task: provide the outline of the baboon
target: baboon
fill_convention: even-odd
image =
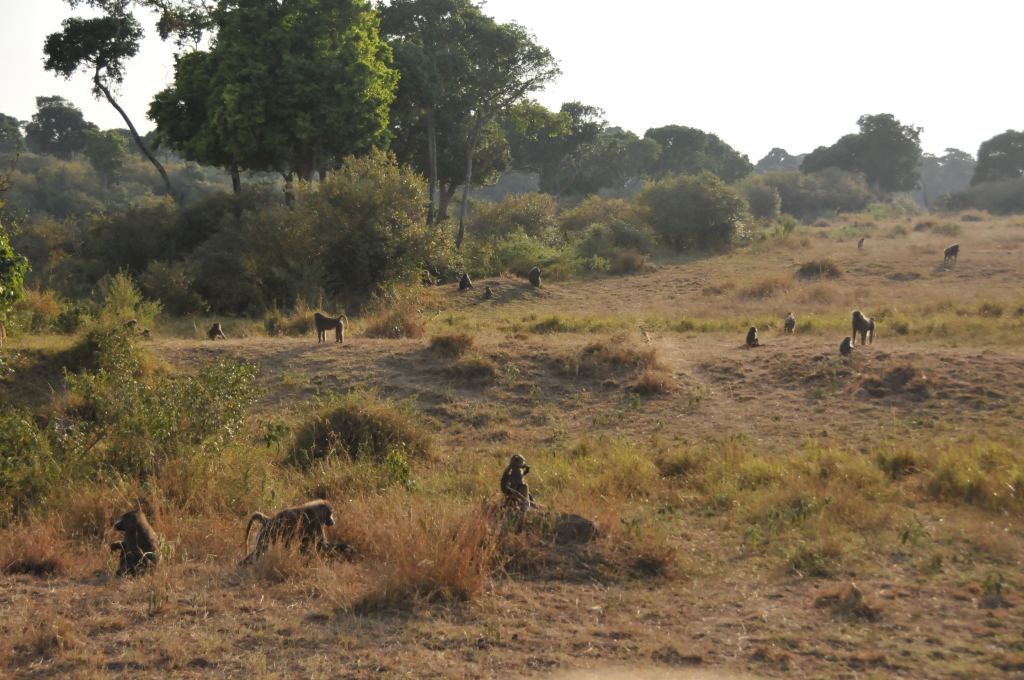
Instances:
[[[949,262],[951,259],[955,264],[956,262],[960,247],[959,244],[954,244],[944,250],[944,264]]]
[[[533,499],[528,486],[523,478],[529,473],[530,469],[523,456],[517,454],[512,456],[509,464],[503,472],[500,485],[506,507],[516,507],[524,512],[529,509]]]
[[[348,322],[347,316],[341,315],[336,318],[326,316],[316,311],[314,318],[318,339],[318,343],[327,341],[327,332],[334,329],[336,342],[344,343],[345,326]]]
[[[852,353],[853,349],[853,345],[850,337],[846,337],[842,342],[840,346],[840,352],[842,356],[848,356]]]
[[[746,345],[751,348],[760,346],[759,340],[757,336],[757,328],[751,326],[746,337]]]
[[[2,349],[4,341],[6,340],[6,334],[4,325],[0,323],[0,349]]]
[[[346,544],[329,543],[326,539],[324,526],[333,526],[335,523],[333,510],[329,504],[322,500],[317,500],[280,511],[270,519],[261,512],[252,513],[245,534],[245,549],[248,549],[250,532],[254,523],[258,521],[263,525],[257,533],[255,549],[243,559],[243,564],[250,564],[264,553],[271,543],[282,542],[286,548],[297,538],[303,555],[313,550],[330,555],[345,555],[350,553],[351,547]]]
[[[786,333],[793,333],[795,328],[796,323],[796,319],[792,312],[788,312],[784,320],[784,329]]]
[[[212,341],[214,341],[218,338],[226,340],[226,337],[223,332],[220,322],[215,322],[211,328],[207,333],[208,338]]]
[[[468,275],[469,274],[465,272],[459,284],[459,291],[464,291],[468,289],[473,289],[474,287]]]
[[[484,299],[486,300],[490,300],[494,297],[492,291],[489,286],[485,286]]]
[[[131,319],[126,322],[123,325],[124,328],[130,330],[135,330],[138,323],[136,319]]]
[[[866,344],[866,337],[870,332],[870,343],[873,344],[873,340],[875,328],[875,321],[874,317],[867,318],[859,311],[853,311],[852,324],[853,331],[852,338],[854,347],[856,344],[858,332],[861,337],[861,345]]]
[[[143,338],[147,340],[151,338],[151,333],[150,329],[146,328],[147,329],[143,329],[142,334]]]
[[[155,533],[141,510],[134,510],[123,514],[113,525],[115,529],[124,533],[123,540],[111,544],[111,552],[120,552],[119,559],[119,567],[116,573],[119,576],[129,575],[134,576],[142,573],[159,562],[160,557],[157,546],[157,537]]]
[[[858,244],[858,250],[862,249],[865,241],[866,237],[863,237],[859,239]]]
[[[535,287],[541,287],[541,271],[539,267],[535,267],[529,272],[528,277],[530,283]]]

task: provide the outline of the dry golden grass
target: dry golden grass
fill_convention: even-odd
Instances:
[[[438,335],[433,336],[430,341],[430,347],[445,355],[457,357],[461,356],[473,348],[474,342],[474,337],[468,333],[462,332],[451,333]]]
[[[363,332],[366,337],[383,339],[420,338],[425,334],[426,330],[421,314],[415,309],[408,306],[401,305],[394,307],[387,307],[374,317],[368,321]]]

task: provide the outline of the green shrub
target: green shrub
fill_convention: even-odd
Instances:
[[[547,237],[555,227],[556,204],[550,194],[528,193],[508,197],[497,203],[480,202],[474,204],[470,220],[469,229],[477,239],[484,239],[505,236],[520,230],[531,237]]]
[[[935,203],[936,208],[945,212],[958,212],[969,209],[981,210],[996,215],[1003,215],[1024,213],[1024,179],[1009,180],[986,182],[973,186],[965,190],[940,196]]]
[[[806,222],[810,222],[830,212],[840,213],[857,212],[862,210],[871,202],[873,195],[862,175],[843,171],[836,168],[828,168],[819,172],[807,174],[797,171],[768,173],[761,176],[766,184],[775,188],[780,195],[782,211]]]
[[[646,220],[665,243],[678,251],[700,249],[713,249],[728,246],[741,228],[747,213],[747,203],[736,191],[709,171],[696,176],[671,176],[661,181],[647,185],[635,199]]]
[[[592,224],[611,224],[616,222],[631,223],[638,222],[635,215],[636,211],[632,204],[622,199],[606,199],[595,196],[590,196],[579,205],[574,208],[561,212],[557,218],[557,227],[564,232],[577,233],[585,232]]]
[[[736,187],[740,194],[747,200],[751,215],[759,219],[770,221],[779,218],[782,202],[778,189],[770,184],[761,175],[753,175],[737,182]]]
[[[142,295],[129,274],[122,271],[113,276],[100,281],[99,287],[103,295],[103,303],[100,309],[99,319],[101,323],[122,323],[130,319],[136,319],[142,326],[151,326],[154,319],[160,312],[162,308],[161,303],[146,300]]]
[[[939,224],[932,227],[932,232],[936,234],[953,237],[960,235],[962,231],[961,225],[950,222]]]
[[[539,266],[543,271],[544,280],[551,281],[568,280],[584,265],[575,248],[565,243],[548,244],[540,239],[530,237],[521,230],[491,241],[472,238],[463,247],[468,261],[471,275],[475,277],[483,277],[499,275],[505,272],[509,272],[524,278],[532,268]]]
[[[149,297],[159,300],[165,310],[171,314],[177,316],[209,313],[209,305],[194,291],[195,279],[186,262],[170,262],[152,261],[140,278],[140,286]]]

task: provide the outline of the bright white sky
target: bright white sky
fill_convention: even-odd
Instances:
[[[488,0],[484,10],[501,21],[517,21],[532,30],[560,61],[564,76],[538,98],[552,109],[576,99],[604,109],[608,121],[642,135],[650,127],[677,123],[713,132],[756,162],[776,145],[794,154],[832,143],[842,135],[856,130],[859,115],[890,112],[904,123],[922,126],[924,150],[940,155],[947,146],[975,153],[982,141],[1008,129],[1024,129],[1024,88],[1020,86],[1024,63],[1020,42],[1024,3],[1017,0],[925,1],[897,0],[820,1],[774,0]],[[60,30],[60,22],[73,12],[60,0],[0,0],[0,111],[26,121],[32,116],[36,95],[62,95],[83,109],[87,118],[104,128],[124,126],[109,104],[92,99],[86,74],[66,82],[44,71],[41,48],[46,34]],[[151,23],[141,51],[130,66],[120,100],[141,131],[152,128],[145,115],[149,100],[173,78],[173,47],[160,42]]]

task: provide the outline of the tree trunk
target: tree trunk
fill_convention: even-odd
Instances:
[[[458,185],[453,181],[446,190],[443,185],[439,189],[439,206],[437,218],[438,223],[448,220],[448,208],[450,203],[458,189]]]
[[[434,116],[434,109],[432,105],[428,110],[427,118],[428,130],[429,178],[429,190],[428,226],[433,226],[435,222],[435,198],[437,191],[437,161],[436,138],[436,128]]]
[[[122,117],[138,146],[158,171],[162,178],[168,193],[174,198],[172,187],[167,174],[164,168],[144,143],[138,133],[135,127],[123,109],[112,96],[108,88],[102,84],[99,75],[99,69],[97,69],[94,79],[94,83],[99,90],[103,93],[108,101]]]
[[[466,168],[466,177],[463,186],[463,193],[461,209],[459,230],[456,241],[456,247],[460,248],[463,242],[465,234],[465,222],[468,205],[469,191],[472,179],[473,159],[482,129],[482,123],[478,120],[471,135],[467,153]]]
[[[242,188],[240,175],[238,166],[236,165],[231,168],[231,176],[232,182],[233,192],[235,196],[240,196],[242,192]]]

